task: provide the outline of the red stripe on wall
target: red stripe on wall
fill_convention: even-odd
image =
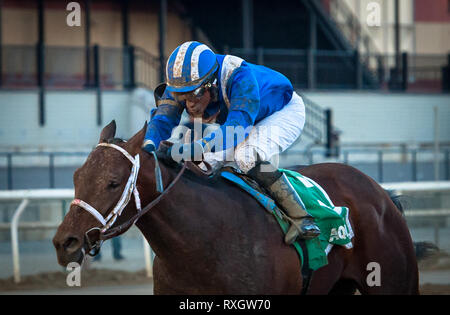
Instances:
[[[450,0],[415,0],[415,22],[450,22]]]

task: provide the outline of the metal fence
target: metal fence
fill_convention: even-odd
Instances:
[[[301,96],[305,104],[306,117],[309,117],[306,121],[302,132],[304,136],[308,137],[312,143],[317,144],[324,144],[328,147],[332,146],[330,135],[331,129],[335,129],[335,127],[331,126],[331,110],[325,110],[304,95],[302,94]]]
[[[365,52],[361,53],[356,50],[344,51],[287,49],[266,49],[261,47],[256,49],[250,49],[234,48],[230,50],[230,54],[236,55],[250,62],[266,66],[276,70],[287,76],[296,88],[303,89],[311,88],[316,89],[388,89],[415,92],[438,92],[447,91],[449,82],[444,79],[444,73],[449,67],[450,58],[446,55],[412,54],[403,53],[399,61],[394,54],[381,54]]]
[[[403,147],[393,148],[348,148],[342,147],[333,161],[347,164],[356,167],[379,182],[417,181],[450,180],[450,148],[441,148],[438,155],[438,166],[435,161],[435,152],[428,148],[407,148]],[[83,164],[89,152],[38,152],[22,153],[0,152],[0,190],[56,188],[73,188],[72,179],[74,170]],[[289,150],[282,154],[280,159],[282,166],[303,164],[308,165],[330,161],[326,156],[327,148],[314,147],[306,150]],[[435,167],[439,167],[439,178],[435,178]]]
[[[143,49],[136,47],[134,51],[135,61],[135,81],[136,85],[147,88],[154,89],[160,82],[160,64],[158,59]]]
[[[0,87],[15,89],[26,88],[35,88],[40,85],[39,80],[40,75],[39,64],[43,63],[43,80],[42,84],[45,88],[60,89],[77,89],[101,87],[103,89],[115,89],[132,88],[139,85],[152,88],[156,86],[159,74],[159,62],[157,58],[141,48],[132,46],[120,47],[107,47],[93,46],[89,47],[69,46],[44,46],[42,57],[38,52],[41,46],[35,45],[2,45],[1,50],[1,67],[2,71]]]
[[[331,159],[326,157],[326,148],[315,147],[305,150],[289,150],[282,154],[280,161],[284,166],[301,164],[308,165],[327,162],[334,162],[343,163],[355,167],[371,177],[380,183],[386,182],[419,181],[450,180],[450,147],[444,147],[440,148],[437,155],[433,148],[409,148],[405,146],[391,147],[392,148],[374,147],[365,147],[361,148],[351,147],[337,147],[336,156]],[[435,169],[438,169],[438,178],[435,177]]]
[[[315,71],[316,71],[315,75],[316,81],[315,86],[319,89],[351,89],[358,88],[359,80],[357,75],[363,75],[358,73],[359,63],[358,56],[352,51],[316,51],[314,54]],[[360,82],[363,82],[362,77]]]
[[[444,55],[420,54],[408,54],[404,53],[401,56],[398,70],[396,67],[397,58],[394,54],[386,55],[368,55],[364,56],[364,61],[371,74],[382,88],[396,88],[393,84],[397,80],[397,88],[404,90],[411,92],[440,92],[445,90],[444,84],[447,84],[444,79],[443,75],[445,70],[448,66],[448,56]]]
[[[360,53],[356,50],[344,51],[288,49],[267,49],[263,48],[251,49],[233,48],[228,53],[242,57],[249,62],[268,66],[286,75],[292,82],[296,88],[331,89],[377,89],[382,88],[402,89],[407,91],[440,92],[445,89],[448,83],[444,79],[443,73],[448,67],[449,58],[445,55],[420,55],[404,54],[399,65],[395,55],[381,55],[366,51]],[[120,47],[102,47],[98,46],[84,47],[23,45],[3,45],[1,54],[2,58],[0,87],[17,89],[24,88],[80,89],[87,88],[116,89],[132,88],[141,86],[153,89],[159,81],[160,69],[159,59],[141,48],[132,46]]]

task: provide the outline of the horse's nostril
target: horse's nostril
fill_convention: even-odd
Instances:
[[[64,241],[63,247],[65,251],[71,250],[75,250],[79,248],[80,244],[80,240],[78,238],[74,237],[68,237],[65,242]]]

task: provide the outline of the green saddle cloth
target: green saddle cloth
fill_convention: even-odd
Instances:
[[[335,207],[326,192],[313,180],[298,173],[290,170],[280,169],[286,175],[296,191],[301,198],[306,208],[306,211],[313,217],[321,232],[319,237],[305,241],[308,252],[308,260],[309,266],[312,270],[316,270],[328,264],[327,256],[333,245],[340,245],[348,248],[352,248],[352,244],[351,240],[354,235],[349,219],[349,209],[346,207]],[[274,214],[286,234],[289,224],[283,220],[274,212]],[[294,245],[299,253],[301,253],[300,245],[296,241]]]

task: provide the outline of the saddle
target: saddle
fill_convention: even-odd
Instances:
[[[263,187],[260,185],[253,179],[238,169],[230,166],[226,166],[226,167],[221,168],[220,172],[222,173],[227,172],[231,173],[237,176],[241,179],[251,187],[257,191],[262,194],[269,195],[268,191]]]
[[[324,189],[317,183],[313,180],[295,171],[284,169],[278,169],[285,174],[300,197],[301,197],[307,211],[314,219],[321,231],[321,236],[307,240],[300,240],[291,244],[295,247],[302,262],[302,266],[312,270],[316,270],[328,264],[327,255],[335,245],[342,246],[348,249],[353,247],[352,239],[354,235],[349,218],[349,208],[343,207],[335,206]],[[240,187],[254,198],[270,213],[274,216],[285,234],[290,226],[282,209],[271,199],[269,194],[252,179],[234,168],[223,168],[220,172],[220,176]],[[308,270],[302,272],[308,275]]]

